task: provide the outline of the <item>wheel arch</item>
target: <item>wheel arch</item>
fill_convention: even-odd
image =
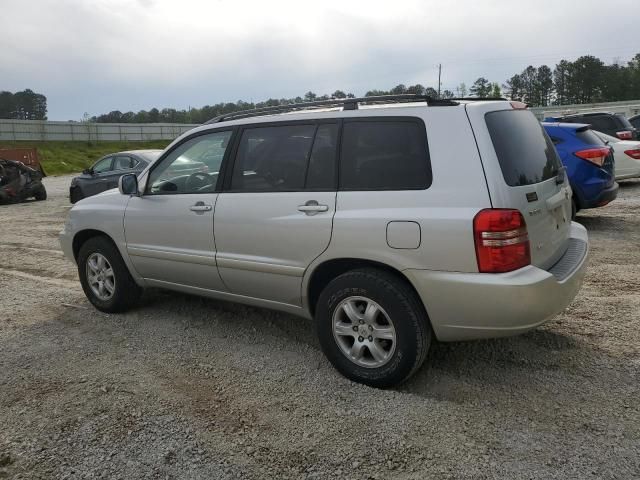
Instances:
[[[385,263],[368,259],[357,258],[353,257],[347,257],[343,258],[336,258],[327,260],[315,266],[308,276],[308,279],[304,288],[306,307],[312,318],[315,314],[315,310],[317,302],[322,291],[330,281],[342,274],[352,270],[366,268],[372,268],[381,270],[391,274],[407,285],[413,292],[426,312],[426,308],[423,303],[420,296],[411,281],[398,269]]]
[[[75,261],[77,261],[78,256],[80,249],[84,243],[90,239],[99,236],[104,236],[110,241],[117,247],[116,243],[114,241],[108,234],[103,231],[95,229],[86,229],[79,231],[74,235],[72,243],[72,249]]]
[[[577,210],[581,209],[584,202],[582,192],[580,188],[574,183],[570,182],[570,186],[572,190],[572,196],[576,204]]]

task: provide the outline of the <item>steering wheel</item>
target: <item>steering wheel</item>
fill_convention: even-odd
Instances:
[[[211,179],[208,173],[201,172],[196,172],[188,176],[185,182],[185,190],[189,192],[193,192],[199,190],[203,188],[211,185],[210,181]]]

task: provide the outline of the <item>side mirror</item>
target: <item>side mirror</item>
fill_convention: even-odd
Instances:
[[[118,187],[121,194],[126,195],[139,195],[138,186],[138,180],[136,174],[125,174],[120,177],[118,181]]]
[[[92,175],[93,173],[92,169],[90,168],[86,168],[88,169],[84,169],[82,173],[88,175]]]

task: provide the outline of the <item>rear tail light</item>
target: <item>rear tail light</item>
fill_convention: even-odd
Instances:
[[[610,153],[610,149],[607,147],[599,147],[595,148],[591,148],[582,150],[575,152],[576,156],[593,164],[600,167],[604,164],[606,158]]]
[[[624,153],[629,156],[633,158],[633,159],[640,160],[640,149],[633,149],[629,150],[626,150]]]
[[[619,139],[624,140],[631,140],[632,138],[632,132],[628,131],[618,131],[620,132],[616,132],[616,135]]]
[[[483,273],[499,273],[512,271],[531,264],[529,241],[526,224],[520,211],[508,209],[486,209],[479,212],[474,219],[474,235],[476,252],[479,271]]]

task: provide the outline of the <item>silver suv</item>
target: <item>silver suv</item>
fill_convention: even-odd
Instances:
[[[59,238],[65,254],[77,263],[81,284],[89,300],[101,311],[122,312],[134,306],[144,287],[159,287],[284,311],[315,320],[321,347],[332,364],[348,378],[377,387],[391,386],[408,378],[422,365],[432,340],[453,341],[512,335],[533,329],[566,307],[580,290],[589,245],[585,228],[571,221],[571,190],[553,145],[534,115],[518,102],[496,101],[438,100],[407,95],[317,102],[228,115],[213,120],[179,137],[142,174],[123,176],[117,189],[77,202]],[[185,162],[201,162],[207,167],[187,175],[174,167]]]

